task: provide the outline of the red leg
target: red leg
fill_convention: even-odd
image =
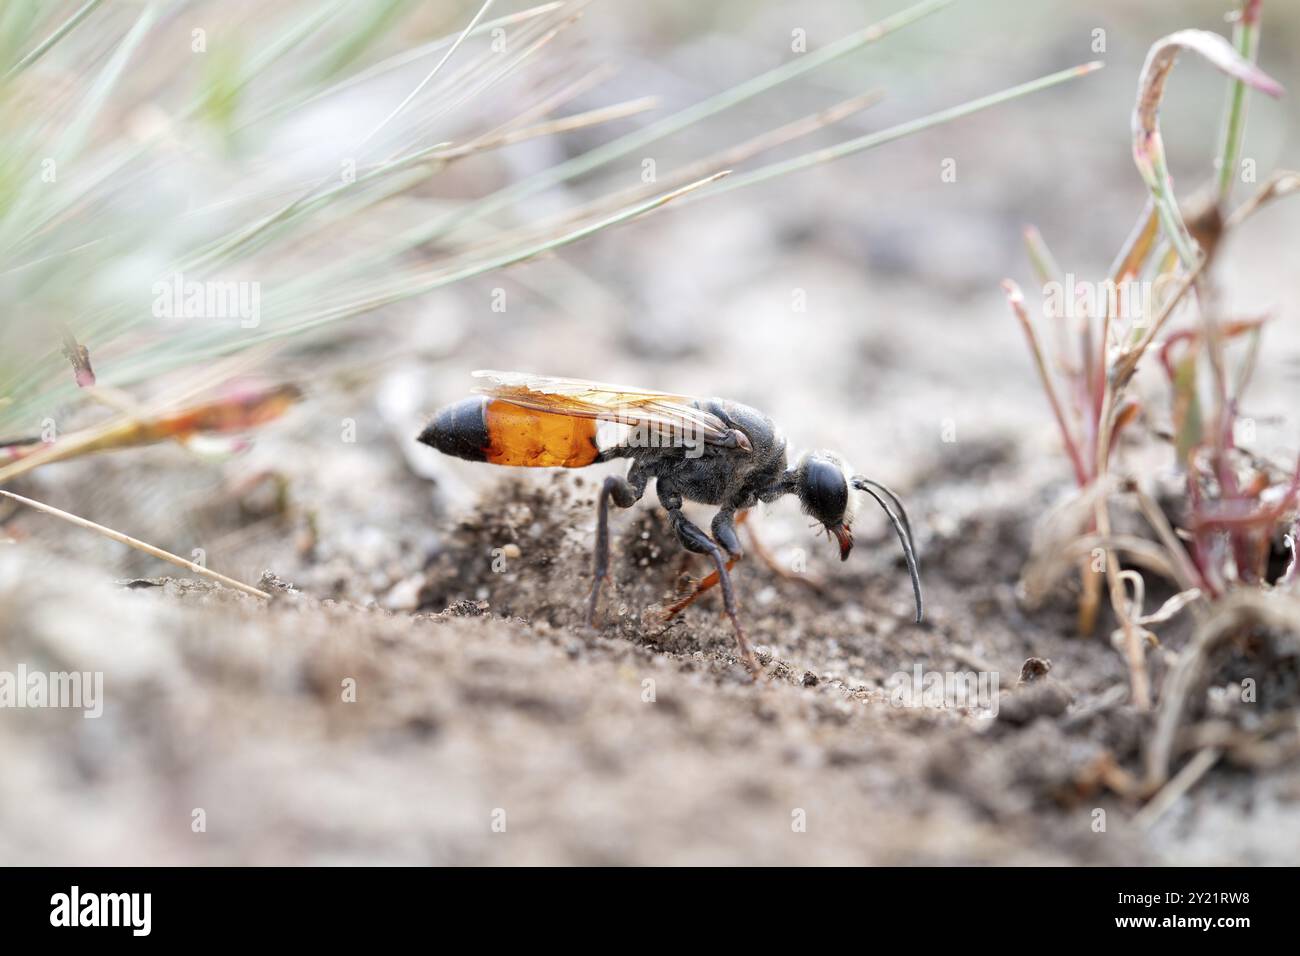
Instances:
[[[718,584],[720,580],[719,573],[715,570],[701,580],[697,582],[692,593],[670,605],[664,612],[664,620],[670,620],[696,600],[701,595]],[[734,565],[736,560],[731,560],[725,565],[729,572]]]

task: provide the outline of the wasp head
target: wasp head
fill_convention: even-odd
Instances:
[[[853,512],[847,468],[837,455],[825,451],[817,451],[804,456],[795,473],[795,489],[804,511],[822,524],[838,543],[842,560],[847,560],[853,545],[851,527]]]

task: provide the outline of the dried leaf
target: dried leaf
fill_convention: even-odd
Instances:
[[[1199,257],[1196,244],[1183,221],[1168,172],[1157,116],[1168,78],[1180,51],[1186,49],[1198,53],[1220,70],[1250,86],[1276,97],[1284,92],[1283,87],[1244,57],[1223,36],[1203,30],[1184,30],[1165,36],[1150,48],[1140,78],[1137,99],[1132,117],[1133,157],[1138,169],[1149,188],[1165,232],[1177,251],[1179,260],[1189,269],[1195,266]]]
[[[1229,41],[1219,34],[1202,30],[1189,29],[1167,35],[1150,48],[1141,75],[1138,99],[1133,118],[1135,138],[1139,133],[1150,136],[1158,132],[1158,112],[1167,80],[1179,52],[1185,49],[1199,54],[1221,71],[1244,83],[1273,97],[1280,97],[1285,91],[1283,86],[1250,61],[1242,57]]]
[[[1186,591],[1181,592],[1168,599],[1155,613],[1138,618],[1137,623],[1144,625],[1163,623],[1171,619],[1185,607],[1202,596],[1201,589],[1193,588]]]

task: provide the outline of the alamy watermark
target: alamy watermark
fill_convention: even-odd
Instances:
[[[182,273],[178,272],[166,279],[154,283],[152,313],[156,318],[171,319],[204,319],[238,321],[241,327],[247,329],[256,328],[260,323],[261,284],[255,281],[217,280],[187,281]]]
[[[914,665],[912,672],[901,671],[894,674],[885,682],[890,703],[897,707],[963,710],[982,718],[995,718],[999,708],[999,674],[995,672],[925,671],[919,662]]]
[[[79,885],[72,885],[68,893],[55,893],[50,899],[51,911],[49,920],[52,927],[118,927],[129,928],[134,936],[149,936],[151,931],[151,908],[152,894],[148,892],[97,893],[81,891]]]
[[[1109,315],[1129,322],[1133,328],[1143,328],[1153,319],[1179,279],[1173,274],[1163,275],[1152,281],[1128,280],[1117,283],[1110,278],[1098,281],[1080,280],[1072,273],[1066,273],[1064,281],[1052,280],[1043,285],[1043,307],[1045,316],[1086,319]]]
[[[88,719],[101,717],[103,710],[103,672],[55,672],[29,671],[24,663],[15,671],[0,671],[0,708],[71,708],[83,710],[83,717]]]
[[[634,406],[625,411],[617,409],[607,416],[602,415],[597,424],[597,445],[601,448],[613,447],[664,449],[680,447],[685,448],[685,457],[691,460],[703,456],[706,441],[704,428],[692,422],[659,420],[639,413]]]

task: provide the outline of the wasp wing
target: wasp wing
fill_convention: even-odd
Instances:
[[[490,384],[478,387],[475,391],[518,406],[544,412],[614,422],[634,427],[651,427],[663,430],[674,436],[721,445],[734,444],[735,439],[727,425],[716,416],[698,407],[690,397],[578,379],[542,376],[526,373],[480,370],[472,373],[477,378],[486,379]]]

